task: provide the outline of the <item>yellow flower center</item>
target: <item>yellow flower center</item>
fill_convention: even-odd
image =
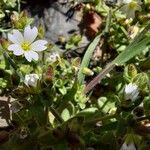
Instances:
[[[129,3],[128,6],[130,9],[135,10],[136,9],[138,4],[136,3],[138,2],[133,1]]]
[[[29,51],[31,48],[31,46],[29,42],[25,41],[21,44],[22,49],[25,51]]]

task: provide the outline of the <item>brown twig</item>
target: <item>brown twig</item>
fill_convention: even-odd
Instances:
[[[115,66],[115,64],[113,63],[108,64],[105,68],[106,69],[104,69],[90,82],[86,87],[84,93],[85,91],[85,95],[87,93],[94,87],[99,83],[100,83],[103,78],[104,78],[106,74],[110,72]]]

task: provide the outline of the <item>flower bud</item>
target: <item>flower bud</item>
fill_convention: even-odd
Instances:
[[[44,38],[45,32],[43,25],[39,25],[38,28],[38,37],[40,38]]]
[[[58,37],[58,41],[62,44],[64,44],[66,41],[65,37],[61,35]]]
[[[134,143],[128,143],[130,144],[124,143],[121,148],[121,150],[136,150]]]
[[[129,64],[128,67],[128,75],[133,79],[137,74],[137,70],[135,65],[133,64]]]
[[[149,80],[149,78],[147,74],[143,72],[142,73],[138,73],[134,79],[133,81],[137,86],[138,84],[138,86],[143,92],[146,88],[147,89],[148,84]]]
[[[134,64],[130,64],[126,66],[124,70],[124,76],[126,81],[131,82],[132,82],[137,75],[138,74],[136,66]]]
[[[47,81],[47,82],[52,80],[53,76],[54,76],[54,72],[53,67],[49,65],[46,71],[45,77],[45,81]]]
[[[23,11],[19,14],[15,13],[11,16],[11,20],[12,24],[16,27],[14,28],[20,29],[24,29],[25,27],[26,26],[32,23],[33,21],[33,19],[28,17],[27,11]]]
[[[55,62],[60,58],[59,54],[56,52],[51,52],[46,60],[48,62],[54,63]]]
[[[134,102],[138,97],[139,93],[139,90],[137,85],[135,84],[129,83],[131,84],[125,85],[124,94],[125,101],[126,100],[130,100]]]
[[[39,76],[36,74],[27,74],[25,77],[25,81],[24,82],[27,86],[31,86],[36,87],[37,85],[37,81],[39,80]]]
[[[84,67],[82,71],[83,73],[84,74],[87,76],[93,76],[94,74],[94,72],[88,68],[86,66],[85,69]]]
[[[9,43],[6,39],[2,38],[0,39],[0,43],[3,49],[7,49],[9,45]]]

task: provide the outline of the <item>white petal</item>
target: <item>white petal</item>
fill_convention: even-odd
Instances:
[[[25,27],[24,33],[24,37],[25,41],[27,41],[31,43],[34,41],[38,34],[38,29],[35,27],[32,28],[32,30],[30,26],[26,26],[28,27]]]
[[[37,61],[39,57],[37,53],[33,51],[27,51],[29,52],[25,52],[25,54],[24,54],[26,59],[30,62],[32,61],[32,59]]]
[[[36,74],[27,74],[25,77],[25,81],[24,82],[27,86],[31,85],[29,86],[36,86],[37,85],[37,81],[39,78],[40,77]]]
[[[135,11],[133,10],[128,10],[127,17],[128,18],[135,18]]]
[[[125,88],[125,98],[126,100],[131,99],[133,101],[135,101],[138,97],[139,93],[138,86],[135,84],[129,83],[131,84],[126,85]]]
[[[48,48],[46,47],[48,46],[44,46],[47,44],[47,41],[43,40],[39,40],[35,41],[35,42],[31,44],[31,49],[34,51],[42,51]]]
[[[137,99],[139,94],[138,90],[135,90],[132,94],[132,99],[133,101]]]
[[[26,77],[25,78],[24,82],[28,87],[28,82],[30,78],[28,74],[24,76]]]
[[[126,144],[128,143],[124,143],[121,148],[120,150],[136,150],[136,148],[134,144],[132,143]]]
[[[128,13],[128,9],[127,5],[123,5],[125,6],[122,6],[120,10],[124,13],[127,14]]]
[[[11,44],[8,48],[8,50],[13,51],[14,55],[19,56],[23,54],[24,52],[20,45],[16,44]]]
[[[131,0],[123,0],[123,3],[127,4],[133,1]]]
[[[13,34],[8,34],[8,39],[12,42],[16,44],[21,44],[22,43],[24,39],[21,33],[22,32],[20,32],[17,30],[13,30]]]

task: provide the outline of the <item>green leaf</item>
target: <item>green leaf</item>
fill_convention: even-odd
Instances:
[[[84,68],[88,67],[90,60],[92,56],[93,52],[94,51],[96,47],[99,42],[100,38],[102,34],[100,34],[96,36],[92,42],[92,44],[91,42],[87,49],[82,61],[78,75],[78,77],[79,83],[83,83],[85,76],[82,72],[83,68]]]
[[[134,134],[130,133],[126,135],[126,137],[125,141],[127,144],[132,143],[137,144],[135,145],[139,145],[141,141],[141,136]]]
[[[82,72],[84,67],[85,68],[88,68],[89,63],[92,56],[93,52],[98,44],[100,40],[100,39],[102,36],[107,37],[109,32],[111,20],[111,17],[112,13],[110,8],[107,14],[106,24],[105,27],[104,31],[96,36],[90,45],[89,45],[85,54],[82,61],[78,75],[78,77],[79,83],[83,83],[84,81],[85,76]]]
[[[118,64],[120,65],[123,64],[138,54],[144,50],[150,42],[150,38],[149,37],[145,37],[144,39],[139,42],[137,42],[137,43],[130,46],[130,45],[119,55],[115,58],[116,59],[112,62]]]
[[[69,101],[73,101],[74,99],[74,97],[76,93],[78,88],[78,84],[77,80],[75,80],[73,85],[71,89],[67,91],[66,95],[64,95],[63,100],[63,102],[58,109],[58,111],[62,111],[63,109],[67,107]]]
[[[107,74],[115,67],[115,63],[116,64],[120,65],[126,62],[141,52],[147,47],[150,42],[150,37],[145,36],[145,34],[149,31],[150,27],[150,24],[149,24],[138,34],[140,35],[137,35],[132,43],[120,54],[110,63],[107,65],[106,66],[91,82],[87,85],[85,89],[85,93],[87,93],[104,78],[106,75]],[[82,81],[81,79],[80,81]]]
[[[99,128],[100,131],[103,132],[107,131],[116,130],[118,123],[118,121],[114,121],[116,122],[112,122],[104,125]]]
[[[107,113],[111,110],[115,108],[115,104],[112,100],[111,102],[109,98],[108,100],[106,97],[100,97],[98,100],[98,106],[101,111],[105,113]]]
[[[78,46],[78,45],[81,40],[81,35],[75,34],[69,39],[70,40],[66,43],[65,48],[66,49],[70,49],[76,46]]]
[[[148,24],[134,39],[132,43],[127,46],[127,48],[119,55],[118,55],[112,63],[122,64],[126,62],[133,57],[138,54],[145,49],[150,42],[150,38],[145,36],[145,34],[149,31],[150,27],[150,24]]]
[[[90,115],[95,114],[96,110],[97,111],[99,110],[95,107],[90,108],[84,109],[84,110],[79,112],[76,116],[86,116]]]
[[[145,89],[146,89],[148,85],[147,83],[149,82],[149,78],[147,74],[143,72],[138,74],[137,74],[135,78],[134,77],[133,81],[137,86],[138,84],[138,86],[143,92],[144,90]]]
[[[71,115],[68,109],[66,108],[62,111],[61,116],[65,122],[66,121],[71,117]]]
[[[0,12],[0,18],[6,17],[5,16],[5,15],[3,11],[1,9]]]

